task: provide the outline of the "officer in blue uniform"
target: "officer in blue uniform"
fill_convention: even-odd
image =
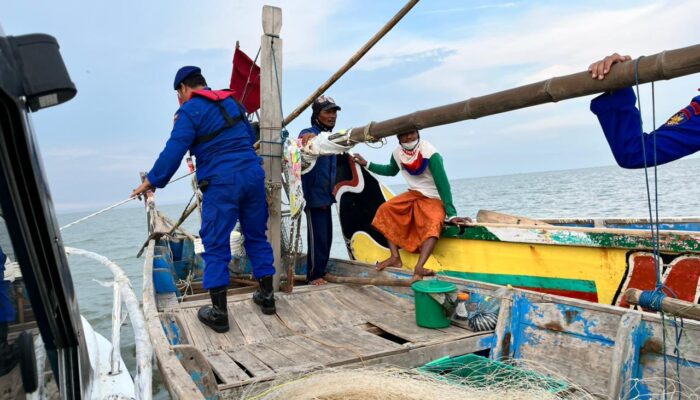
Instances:
[[[181,105],[174,117],[174,126],[169,139],[146,179],[131,195],[135,196],[166,185],[178,168],[187,150],[196,157],[198,182],[203,193],[201,237],[205,250],[203,257],[206,265],[203,280],[203,287],[209,291],[213,306],[203,306],[198,313],[199,320],[217,332],[225,332],[229,330],[226,296],[229,279],[228,265],[231,259],[230,234],[240,219],[245,249],[253,267],[253,275],[259,282],[259,288],[252,297],[266,315],[276,312],[272,280],[275,273],[272,250],[266,235],[268,212],[264,182],[265,175],[253,146],[256,140],[254,132],[247,119],[245,110],[232,96],[231,91],[217,91],[209,89],[199,67],[185,66],[176,73],[174,84]]]
[[[4,280],[5,264],[7,257],[0,247],[0,376],[5,375],[13,369],[18,360],[17,354],[13,346],[10,346],[7,341],[9,328],[9,323],[14,321],[16,317],[16,310],[14,305],[10,296],[11,282]]]
[[[307,257],[307,279],[310,284],[319,285],[327,283],[323,278],[326,273],[326,268],[329,258],[332,241],[332,220],[331,205],[335,202],[334,191],[336,172],[336,155],[319,157],[312,169],[302,176],[302,186],[306,203],[308,252]],[[314,101],[312,108],[311,122],[312,126],[301,131],[299,135],[305,145],[309,139],[323,132],[331,132],[335,125],[337,114],[341,109],[330,96],[321,96]]]
[[[622,168],[644,168],[644,148],[646,152],[646,164],[650,166],[654,165],[654,140],[656,143],[656,164],[661,165],[694,153],[700,150],[700,95],[693,98],[688,106],[676,113],[663,125],[651,133],[642,133],[640,113],[636,106],[636,97],[632,88],[626,88],[605,93],[592,100],[590,109],[597,116],[616,161]],[[592,78],[602,80],[615,63],[632,60],[630,56],[623,56],[616,53],[592,64],[589,68]]]

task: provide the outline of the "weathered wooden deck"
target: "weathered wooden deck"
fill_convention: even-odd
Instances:
[[[468,353],[488,348],[492,332],[474,332],[454,325],[444,329],[427,329],[416,326],[412,300],[394,295],[378,287],[328,284],[316,287],[305,286],[296,288],[292,294],[277,293],[277,315],[264,315],[252,301],[250,293],[230,295],[228,300],[230,331],[224,334],[216,333],[198,321],[197,310],[209,300],[185,302],[166,306],[160,316],[165,325],[177,326],[179,335],[174,348],[195,348],[202,354],[216,375],[216,383],[220,391],[235,388],[260,379],[269,379],[279,374],[358,363],[365,365],[383,363],[408,367],[413,367],[443,356]]]

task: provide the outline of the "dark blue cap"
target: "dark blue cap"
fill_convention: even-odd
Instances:
[[[334,109],[340,111],[341,107],[336,104],[333,98],[329,96],[322,95],[316,99],[312,105],[312,113],[318,115],[319,112]]]
[[[178,86],[187,78],[192,75],[197,74],[201,74],[201,68],[194,66],[185,66],[180,68],[177,72],[175,76],[174,83],[174,89],[177,90]]]

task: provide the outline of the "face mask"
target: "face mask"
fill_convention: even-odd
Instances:
[[[402,148],[405,150],[410,151],[415,149],[419,142],[419,140],[415,140],[410,142],[405,143],[401,143]]]

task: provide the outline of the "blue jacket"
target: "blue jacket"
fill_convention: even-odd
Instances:
[[[657,166],[673,161],[700,150],[700,96],[695,97],[689,105],[674,115],[663,125],[651,133],[642,133],[639,110],[635,107],[636,97],[632,88],[626,88],[596,97],[591,103],[591,111],[597,116],[617,163],[624,168],[644,168],[644,159],[643,144],[646,154],[646,166],[654,166],[654,137],[656,141],[656,154]]]
[[[207,135],[225,126],[226,122],[215,102],[199,96],[194,96],[179,108],[174,117],[174,126],[169,139],[147,177],[151,184],[158,188],[164,187],[179,167],[185,154],[188,150],[196,157],[198,181],[206,180],[210,183],[225,183],[229,181],[233,170],[244,168],[262,161],[256,154],[253,146],[256,140],[255,134],[247,119],[234,100],[229,97],[221,103],[231,118],[243,114],[240,122],[226,130],[210,141],[193,146],[195,138]]]
[[[333,193],[335,184],[336,170],[336,155],[319,157],[311,170],[302,176],[302,187],[307,206],[312,208],[328,206],[336,202]],[[299,137],[305,134],[310,133],[318,134],[322,131],[316,124],[311,127],[300,131]]]

